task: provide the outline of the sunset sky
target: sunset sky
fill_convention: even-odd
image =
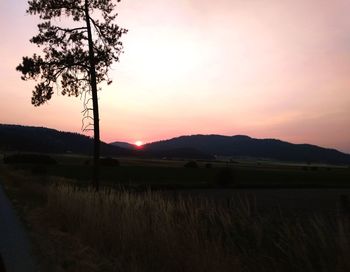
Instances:
[[[125,53],[121,57],[121,62],[114,65],[111,76],[115,82],[100,92],[100,107],[102,139],[107,142],[113,141],[146,142],[187,134],[220,134],[229,135],[244,134],[258,138],[277,138],[296,143],[311,143],[350,152],[350,0],[345,0],[125,0],[118,4],[119,15],[118,24],[130,30],[123,38]],[[39,50],[28,41],[37,31],[38,18],[25,14],[27,0],[0,0],[0,58],[0,123],[6,123],[49,127],[67,131],[81,132],[82,102],[79,98],[63,97],[58,91],[49,103],[38,108],[30,105],[31,91],[36,82],[23,82],[15,68],[21,61],[21,57]]]

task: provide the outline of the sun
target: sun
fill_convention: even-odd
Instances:
[[[137,147],[141,147],[143,144],[143,142],[139,140],[134,143]]]

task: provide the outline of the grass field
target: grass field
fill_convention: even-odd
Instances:
[[[241,161],[233,163],[221,162],[211,162],[211,168],[206,167],[208,162],[198,162],[198,168],[184,168],[186,161],[158,160],[131,158],[119,158],[120,167],[102,167],[101,172],[104,187],[98,194],[88,187],[91,167],[85,164],[87,157],[68,155],[55,155],[58,165],[44,166],[29,164],[0,165],[0,175],[7,192],[29,228],[42,271],[124,271],[128,272],[143,271],[224,271],[350,271],[348,256],[350,249],[350,208],[349,204],[350,188],[346,188],[350,181],[350,170],[346,167],[275,163],[277,162]],[[233,173],[231,183],[223,188],[217,182],[221,172],[228,167]]]
[[[202,161],[197,162],[199,168],[185,168],[184,165],[187,161],[175,160],[164,160],[129,158],[118,158],[120,165],[119,167],[101,167],[101,179],[104,184],[113,185],[121,184],[135,186],[156,186],[172,188],[206,188],[216,186],[220,174],[224,168],[230,168],[232,172],[232,177],[230,180],[231,186],[238,187],[293,187],[297,188],[304,187],[350,187],[350,168],[342,166],[321,165],[293,164],[270,162],[266,161],[262,162],[249,160],[236,162],[222,162],[212,161],[208,162]],[[87,157],[70,155],[55,155],[54,158],[58,161],[58,165],[45,166],[45,173],[50,176],[54,176],[63,177],[75,180],[80,183],[87,184],[91,176],[91,165],[86,165]],[[36,166],[27,164],[12,166],[15,168],[30,170]]]
[[[313,272],[324,271],[349,271],[350,234],[349,211],[345,210],[326,214],[315,214],[309,210],[306,217],[299,214],[286,213],[282,210],[261,212],[256,201],[247,194],[239,194],[239,190],[227,189],[221,191],[235,193],[216,202],[216,198],[222,198],[222,192],[214,198],[208,196],[218,194],[218,189],[204,190],[202,195],[187,190],[188,195],[181,193],[174,195],[170,192],[153,191],[135,192],[106,188],[97,193],[85,186],[76,186],[76,182],[66,179],[48,176],[33,176],[29,171],[17,170],[2,166],[0,172],[7,191],[28,226],[41,267],[42,271],[82,271],[86,272],[107,271],[143,272],[178,271],[190,272],[267,271]],[[327,194],[319,194],[320,202],[327,198]],[[303,205],[308,206],[307,198],[311,195],[305,195]],[[265,202],[272,197],[268,193],[265,197]],[[289,192],[284,192],[281,197],[286,197]],[[276,189],[266,189],[265,193]]]

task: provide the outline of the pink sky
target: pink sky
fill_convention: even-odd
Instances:
[[[310,143],[336,148],[350,153],[350,15],[350,0],[250,0],[176,0],[124,0],[119,5],[119,24],[129,29],[129,33],[124,38],[125,53],[118,64],[113,65],[113,85],[104,88],[100,95],[102,140],[109,142],[115,140],[132,142],[139,140],[146,142],[187,134],[210,133],[230,135],[245,134],[259,138],[277,138],[297,143]],[[24,56],[39,50],[29,43],[29,39],[36,33],[37,18],[25,14],[26,0],[1,0],[0,5],[1,60],[0,65],[0,122],[28,125],[45,126],[62,130],[81,132],[81,119],[82,101],[77,98],[62,97],[58,92],[48,104],[37,108],[30,105],[31,91],[35,83],[20,81],[20,74],[14,70]]]

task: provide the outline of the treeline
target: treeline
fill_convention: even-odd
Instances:
[[[76,133],[60,131],[42,127],[35,127],[15,125],[0,124],[0,151],[6,152],[11,151],[43,153],[58,153],[62,154],[67,153],[91,155],[93,151],[93,139],[90,137]],[[101,142],[101,156],[132,156],[145,157],[168,158],[210,159],[214,157],[212,156],[192,148],[177,148],[166,150],[152,151],[129,149]]]
[[[239,158],[265,159],[270,160],[293,162],[310,163],[350,164],[350,155],[338,151],[338,150],[326,148],[308,144],[294,144],[276,139],[257,139],[242,135],[231,136],[215,135],[192,135],[190,136],[183,136],[163,141],[156,142],[146,145],[144,149],[151,152],[160,152],[165,150],[176,149],[192,148],[204,153],[214,155],[218,158],[222,157],[226,159]]]
[[[41,127],[34,127],[15,125],[8,125],[0,124],[0,148],[3,152],[12,151],[41,152],[39,153],[64,153],[85,154],[87,155],[92,154],[93,146],[93,142],[92,138],[87,136],[76,133],[59,131],[57,130]],[[104,155],[130,155],[131,151],[115,146],[111,146],[105,143],[101,143],[101,153]]]

